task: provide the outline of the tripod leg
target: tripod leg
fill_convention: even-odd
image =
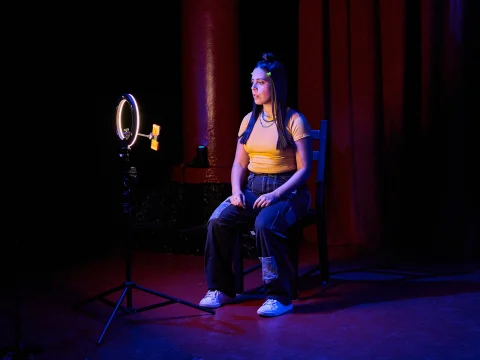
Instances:
[[[123,289],[125,285],[121,285],[116,287],[99,294],[94,296],[74,305],[75,309],[76,308],[80,307],[86,304],[103,298],[106,296]]]
[[[170,300],[169,302],[166,302],[155,305],[148,306],[143,308],[137,309],[137,312],[148,310],[153,308],[174,303],[178,303],[197,309],[213,314],[215,314],[214,310],[210,308],[206,308],[193,303],[189,302],[170,296],[150,289],[137,285],[135,285],[135,288],[141,291],[154,295]]]
[[[111,322],[115,316],[125,296],[129,290],[130,290],[128,286],[126,286],[115,307],[112,313],[103,330],[97,342],[97,345],[100,345],[107,330]]]

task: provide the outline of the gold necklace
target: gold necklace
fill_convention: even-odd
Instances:
[[[262,112],[262,116],[264,121],[269,122],[275,121],[277,119],[273,116],[268,116],[264,113],[266,112]]]

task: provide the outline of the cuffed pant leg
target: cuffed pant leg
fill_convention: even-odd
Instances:
[[[262,277],[264,284],[267,299],[276,299],[286,306],[292,302],[292,283],[296,277],[296,268],[292,262],[290,254],[291,250],[287,233],[288,229],[296,220],[296,216],[289,201],[281,201],[265,208],[261,211],[256,220],[255,225],[257,247],[260,255],[260,260],[262,264]]]

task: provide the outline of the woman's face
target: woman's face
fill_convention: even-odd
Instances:
[[[255,68],[252,73],[251,82],[251,88],[254,101],[257,105],[261,105],[266,104],[271,102],[270,87],[270,82],[266,79],[268,78],[266,73],[263,69],[259,68]]]

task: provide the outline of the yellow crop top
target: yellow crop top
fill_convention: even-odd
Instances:
[[[286,172],[297,169],[295,155],[295,149],[291,148],[283,151],[277,150],[276,147],[278,136],[276,124],[269,127],[264,127],[260,124],[260,120],[257,119],[251,134],[247,142],[244,147],[249,156],[249,162],[248,169],[255,173],[269,173],[269,174]],[[287,111],[287,131],[289,131],[295,141],[311,135],[311,129],[304,115],[289,108]],[[239,137],[247,127],[251,115],[251,111],[243,118],[238,133]]]

